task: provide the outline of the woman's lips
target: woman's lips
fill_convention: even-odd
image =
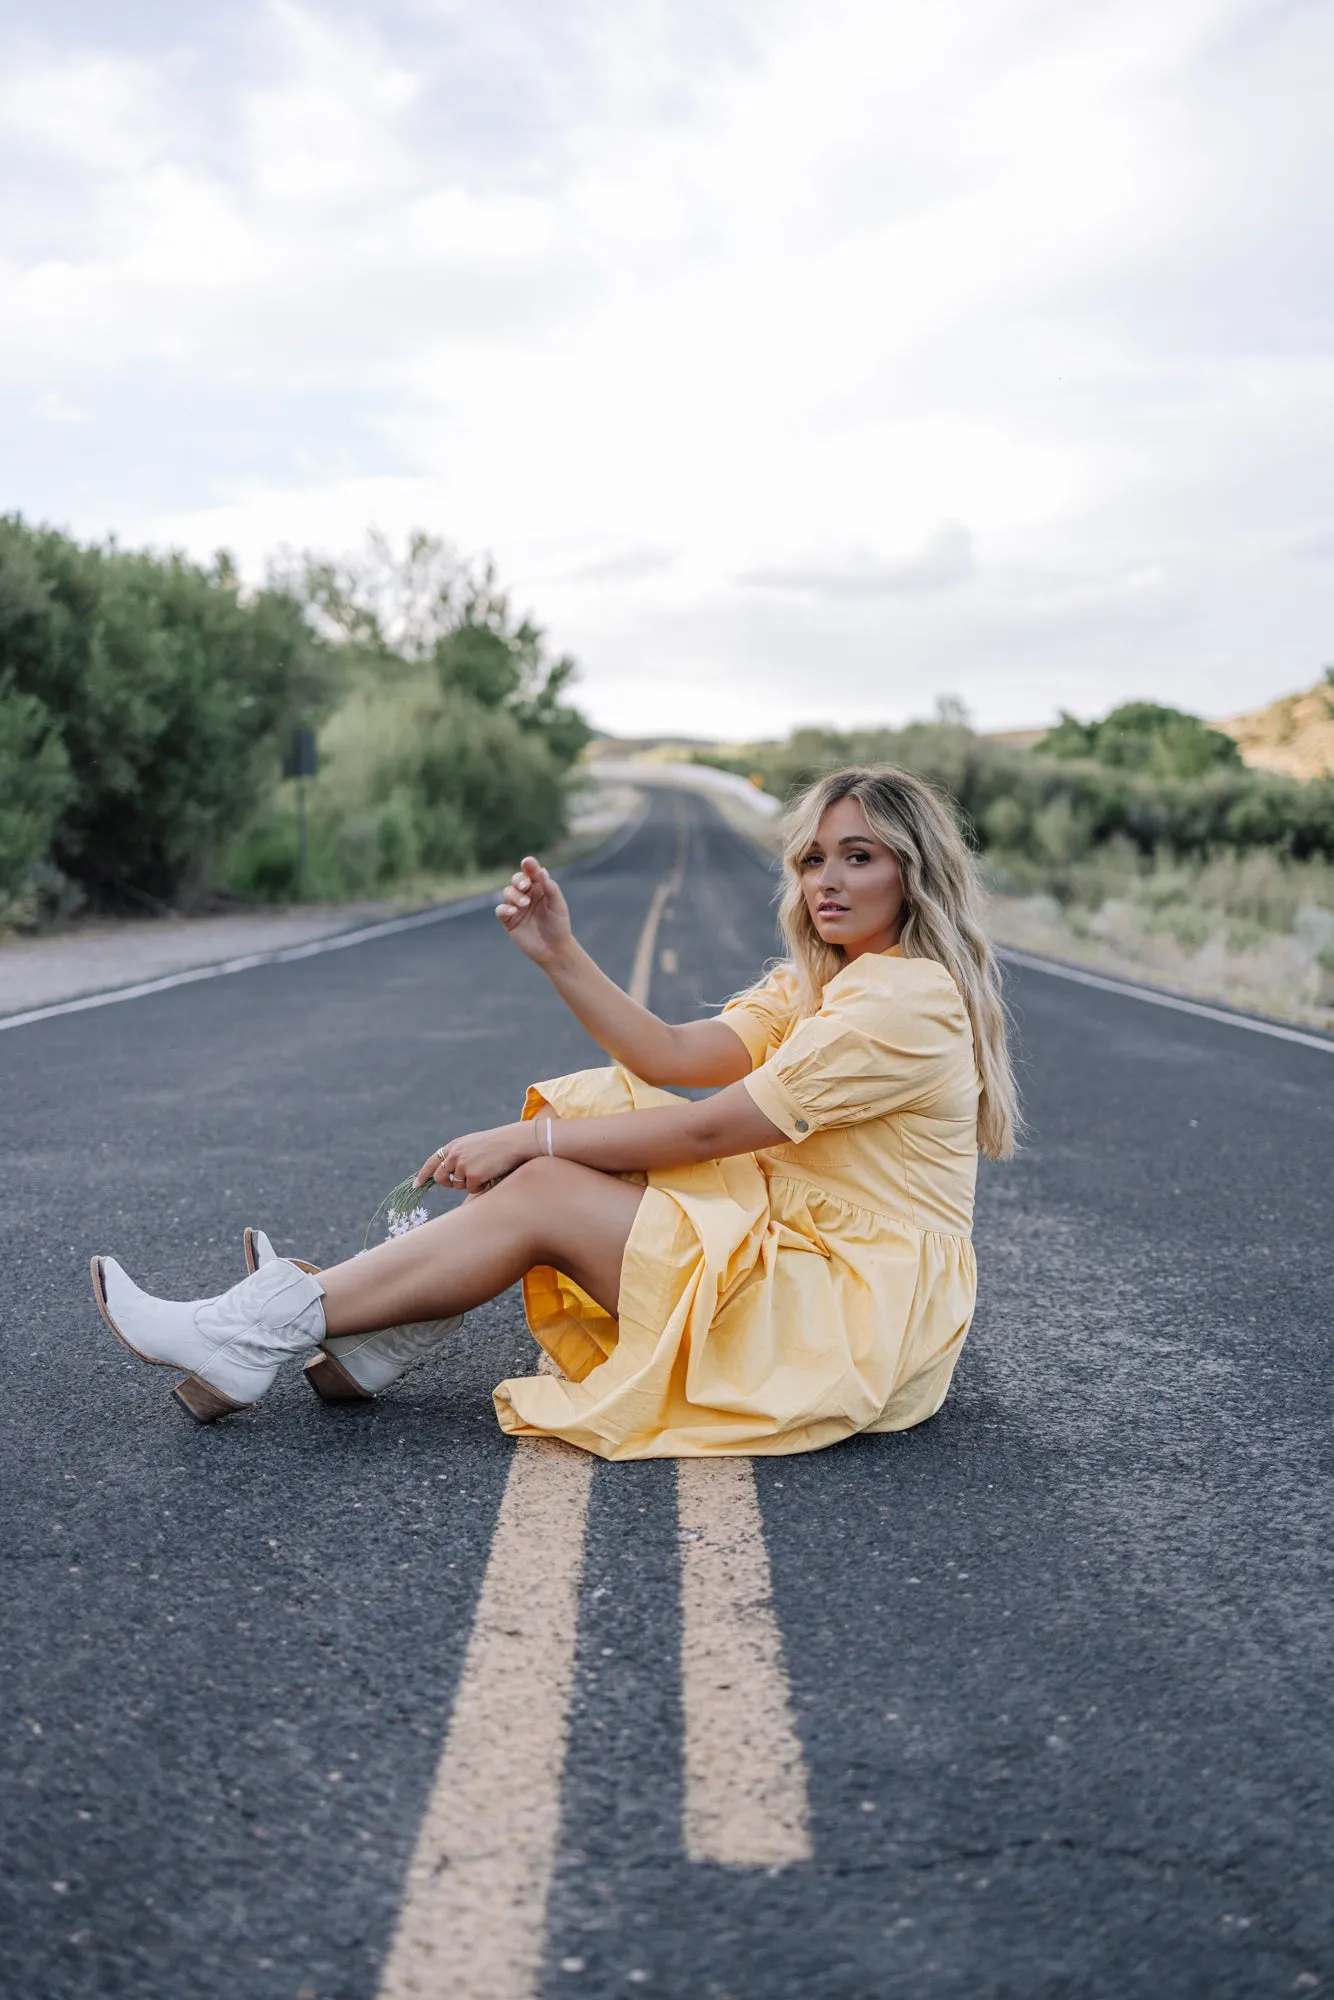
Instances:
[[[822,903],[817,906],[817,914],[824,916],[836,916],[848,913],[848,906],[831,903]]]

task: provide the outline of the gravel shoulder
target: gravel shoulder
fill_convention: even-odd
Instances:
[[[88,918],[54,934],[0,940],[0,1018],[176,973],[318,940],[370,923],[474,895],[505,880],[505,871],[493,871],[450,884],[445,895],[247,909],[220,914],[136,919]],[[558,864],[578,859],[613,835],[639,805],[641,794],[626,785],[603,786],[573,818],[571,834],[558,855]]]
[[[321,905],[257,910],[209,916],[135,920],[94,920],[54,935],[11,939],[0,950],[0,1017],[177,972],[311,941],[394,913],[399,906],[383,901],[349,905]]]

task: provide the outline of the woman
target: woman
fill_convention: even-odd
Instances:
[[[923,782],[896,770],[845,770],[812,785],[788,815],[781,919],[790,957],[715,1019],[668,1026],[619,990],[576,943],[561,890],[533,858],[512,878],[496,915],[616,1065],[532,1086],[520,1121],[442,1144],[416,1176],[481,1197],[369,1253],[322,1272],[274,1256],[262,1234],[247,1232],[252,1275],[220,1298],[183,1305],[150,1299],[107,1257],[92,1260],[98,1304],[113,1331],[143,1358],[192,1371],[176,1393],[201,1421],[259,1400],[285,1356],[308,1352],[311,1384],[329,1398],[372,1394],[441,1343],[466,1311],[521,1279],[530,1327],[561,1373],[502,1382],[494,1400],[505,1431],[558,1436],[606,1458],[799,1451],[920,1422],[941,1407],[975,1304],[975,1267],[969,1235],[978,1149],[997,1159],[1012,1153],[1017,1112],[995,962],[981,927],[974,865],[945,808]],[[661,1085],[717,1086],[703,1101],[672,1097]]]

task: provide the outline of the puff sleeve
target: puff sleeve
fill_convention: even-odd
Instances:
[[[972,1068],[971,1029],[957,988],[945,968],[933,962],[867,954],[829,981],[819,1013],[799,1021],[785,1041],[742,1082],[760,1111],[795,1144],[820,1131],[926,1106],[959,1076],[963,1057]]]
[[[758,986],[728,1004],[718,1018],[736,1034],[746,1047],[753,1069],[762,1064],[783,1041],[797,1016],[799,1005],[797,976],[789,965],[780,964]]]

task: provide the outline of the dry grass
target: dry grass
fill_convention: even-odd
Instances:
[[[1037,881],[1030,866],[1017,873],[993,864],[992,930],[999,941],[1248,1008],[1324,1027],[1334,1026],[1334,867],[1323,862],[1290,863],[1263,852],[1225,856],[1198,866],[1163,863],[1147,867],[1114,845],[1082,863],[1052,872],[1048,882]]]
[[[1334,681],[1329,677],[1309,691],[1283,697],[1261,709],[1230,718],[1214,725],[1236,739],[1246,765],[1309,781],[1334,772]]]

